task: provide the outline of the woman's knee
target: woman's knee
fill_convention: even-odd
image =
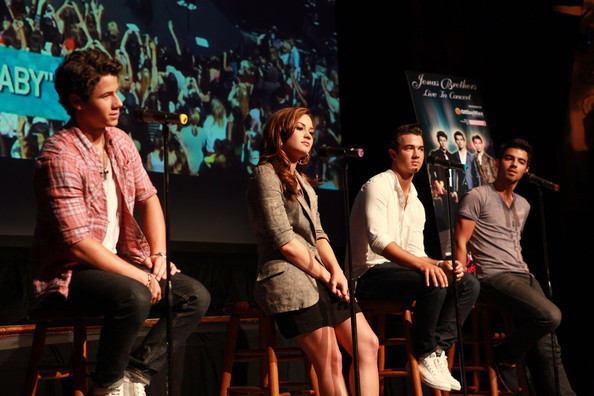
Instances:
[[[371,364],[377,364],[377,359],[379,347],[379,340],[376,334],[370,329],[362,333],[363,334],[359,333],[358,338],[358,349],[360,357],[362,361],[367,362]]]
[[[315,367],[317,374],[323,376],[328,376],[341,375],[342,371],[342,354],[334,334],[327,327],[316,330],[311,333],[298,336],[297,340],[301,348]]]

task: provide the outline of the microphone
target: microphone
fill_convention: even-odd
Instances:
[[[551,190],[555,191],[559,191],[560,186],[559,185],[552,182],[544,179],[533,174],[532,173],[526,172],[524,176],[528,182],[535,184],[540,187],[544,187]]]
[[[364,156],[364,149],[356,148],[331,147],[324,145],[317,149],[317,153],[320,157],[325,158],[337,157],[338,158],[360,158]]]
[[[164,112],[143,108],[139,108],[134,111],[134,119],[141,122],[155,122],[164,124],[167,123],[186,125],[188,119],[187,115],[182,113],[177,114]]]
[[[431,165],[446,168],[454,169],[462,171],[466,171],[468,167],[468,165],[460,163],[461,162],[452,161],[441,158],[434,156],[429,156],[427,159],[427,163]]]

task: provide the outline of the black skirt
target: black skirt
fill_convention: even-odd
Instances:
[[[350,318],[350,304],[343,301],[331,293],[329,289],[318,280],[316,280],[319,294],[319,299],[317,303],[310,307],[298,310],[275,314],[274,317],[280,332],[286,338],[292,338],[298,335],[310,332],[326,326],[332,326],[341,323]],[[356,312],[362,312],[357,304],[355,304]]]

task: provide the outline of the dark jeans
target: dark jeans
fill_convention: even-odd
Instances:
[[[123,376],[126,369],[130,370],[150,381],[151,377],[167,362],[167,330],[165,303],[164,297],[155,307],[150,304],[151,294],[145,285],[128,277],[96,269],[80,269],[73,272],[67,304],[73,308],[101,313],[104,317],[97,353],[97,364],[93,379],[99,387],[108,387],[119,381]],[[210,294],[199,281],[183,274],[176,274],[171,278],[172,292],[172,336],[173,340],[172,351],[182,345],[197,326],[207,311],[210,301]],[[161,318],[151,329],[139,346],[130,352],[136,340],[144,321],[148,316]],[[162,294],[165,295],[165,281],[161,281]]]
[[[560,395],[575,395],[568,381],[561,358],[561,350],[554,332],[561,322],[561,310],[546,297],[538,281],[531,274],[511,273],[503,273],[481,280],[481,295],[510,314],[515,324],[515,331],[508,335],[505,342],[497,348],[497,357],[501,361],[513,364],[525,357],[526,362],[533,378],[535,387],[541,388],[537,394],[556,395],[555,386],[555,368],[559,374]]]
[[[388,262],[372,266],[357,282],[357,297],[361,299],[377,299],[415,301],[413,325],[413,338],[415,354],[421,356],[435,351],[437,347],[447,350],[451,347],[457,338],[456,308],[454,291],[452,279],[449,279],[449,288],[426,286],[424,275],[420,272],[394,263]],[[471,311],[480,291],[478,281],[473,275],[465,274],[457,284],[460,317],[462,324]]]

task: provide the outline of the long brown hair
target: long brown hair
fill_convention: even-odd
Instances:
[[[290,199],[294,199],[299,190],[298,182],[290,171],[290,161],[286,154],[282,148],[283,144],[289,139],[295,130],[298,121],[302,116],[306,115],[313,119],[310,109],[302,107],[287,107],[274,112],[267,121],[264,127],[263,132],[262,153],[260,156],[259,164],[269,163],[273,166],[283,186],[283,190],[286,197]],[[310,157],[309,155],[298,162],[296,169],[310,184],[317,185],[317,182],[303,173],[309,163]]]

